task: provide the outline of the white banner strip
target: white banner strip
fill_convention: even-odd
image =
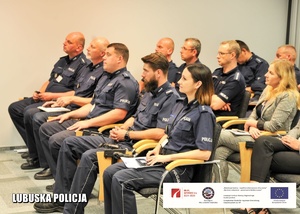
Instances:
[[[243,207],[254,208],[258,207],[275,208],[296,208],[296,183],[164,183],[163,190],[163,207],[166,208],[239,208]]]

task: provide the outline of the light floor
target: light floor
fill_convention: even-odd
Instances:
[[[25,213],[27,214],[36,213],[31,203],[12,203],[12,193],[47,193],[44,186],[52,184],[55,180],[34,180],[33,175],[42,169],[26,170],[21,170],[20,165],[25,162],[15,150],[6,150],[0,149],[0,213],[8,214],[11,213],[19,213],[17,214]],[[94,188],[93,195],[88,204],[84,212],[90,214],[97,213],[104,213],[103,203],[100,203],[97,198],[98,190]],[[139,214],[148,214],[153,213],[154,207],[154,201],[151,199],[147,199],[137,195],[138,210]],[[191,214],[222,214],[224,210],[220,209],[192,209]],[[295,209],[271,209],[271,212],[276,214],[295,213],[300,213],[300,208]],[[230,173],[229,181],[233,182],[238,180],[238,174],[232,170]],[[167,213],[167,212],[160,208],[160,213]],[[226,213],[231,213],[228,208]],[[98,183],[94,186],[98,188]],[[298,195],[300,194],[298,189]]]

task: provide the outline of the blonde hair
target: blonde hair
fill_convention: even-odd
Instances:
[[[297,85],[296,77],[294,67],[291,62],[285,59],[277,59],[270,64],[274,66],[275,73],[279,76],[280,80],[278,87],[274,88],[271,86],[267,86],[266,88],[267,92],[266,95],[266,99],[269,100],[273,99],[279,94],[283,92],[288,92],[289,96],[293,97],[293,99],[296,99],[297,103],[298,109],[300,109],[300,98],[298,90]]]

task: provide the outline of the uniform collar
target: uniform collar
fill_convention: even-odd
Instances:
[[[125,67],[123,68],[122,68],[112,73],[110,73],[106,72],[110,80],[111,79],[112,79],[119,74],[122,73],[128,69]]]
[[[83,54],[81,53],[76,56],[70,59],[71,58],[67,57],[67,62],[68,64],[78,59],[78,57],[79,57]]]
[[[96,69],[101,66],[103,66],[103,62],[101,62],[95,65],[92,64],[94,63],[90,63],[88,66],[91,72],[92,71]]]
[[[222,70],[222,74],[220,75],[224,76],[228,76],[238,71],[238,67],[236,67],[234,68],[228,72],[226,73],[223,72],[223,67]]]
[[[170,87],[171,87],[169,82],[168,81],[166,82],[162,85],[156,89],[152,92],[151,93],[154,97],[159,96],[159,94],[163,93],[165,91]]]

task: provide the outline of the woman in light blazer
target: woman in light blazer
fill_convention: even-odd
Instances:
[[[236,136],[228,130],[222,130],[219,140],[216,152],[215,159],[221,160],[221,171],[224,182],[226,180],[229,172],[228,165],[226,161],[227,157],[233,153],[239,151],[239,142],[250,141],[254,141],[260,136],[260,132],[264,130],[265,131],[275,132],[281,130],[289,131],[294,117],[296,114],[297,110],[300,106],[300,99],[295,76],[294,66],[286,60],[275,60],[269,67],[268,71],[265,76],[266,78],[266,87],[260,97],[256,106],[247,120],[244,126],[245,131],[249,132],[250,136]]]

